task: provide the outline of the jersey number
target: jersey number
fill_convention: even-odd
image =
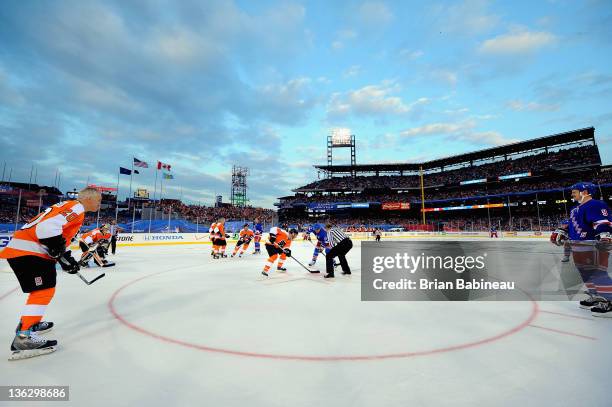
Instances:
[[[41,213],[30,222],[26,224],[22,227],[22,230],[28,229],[36,225],[42,221],[45,217],[47,215],[53,210],[53,207],[50,207]],[[67,222],[70,222],[75,219],[78,215],[69,208],[63,210],[58,213],[65,217]]]
[[[51,212],[53,208],[51,206],[41,213],[30,222],[24,225],[21,229],[23,230],[28,229],[36,225],[41,222],[44,217]]]

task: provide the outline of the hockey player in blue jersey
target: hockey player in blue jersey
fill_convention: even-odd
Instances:
[[[263,227],[261,223],[260,224],[259,219],[256,218],[254,222],[254,227],[253,232],[254,230],[254,252],[251,254],[259,254],[261,253],[260,248],[260,241],[263,235]]]
[[[605,202],[592,198],[596,191],[596,186],[591,183],[578,183],[572,186],[572,199],[579,204],[571,210],[569,219],[567,224],[562,224],[551,236],[551,242],[562,247],[569,238],[573,260],[585,284],[589,298],[580,302],[581,308],[590,309],[593,316],[602,317],[612,317],[612,280],[608,273],[608,261],[612,239],[612,217],[609,208]]]
[[[313,233],[317,240],[317,242],[314,248],[312,260],[309,264],[310,267],[313,267],[316,263],[318,256],[322,251],[329,252],[329,244],[327,236],[327,231],[323,228],[321,224],[315,224],[308,229],[308,234]]]

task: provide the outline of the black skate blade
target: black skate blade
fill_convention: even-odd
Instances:
[[[38,349],[26,350],[22,350],[12,351],[8,359],[10,361],[20,360],[27,359],[51,353],[57,350],[57,346],[50,346]]]
[[[116,265],[115,263],[107,263],[102,266],[103,267],[112,267]]]

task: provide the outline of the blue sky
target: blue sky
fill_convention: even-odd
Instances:
[[[13,169],[13,180],[27,181],[32,163],[38,168],[39,183],[53,184],[56,167],[62,172],[62,189],[84,186],[86,180],[109,186],[116,184],[118,166],[130,167],[132,155],[152,163],[158,160],[172,164],[175,180],[167,182],[167,195],[210,205],[218,192],[228,199],[232,163],[251,167],[250,194],[253,204],[271,207],[276,198],[316,178],[312,164],[324,162],[326,137],[332,127],[349,127],[357,136],[357,163],[420,161],[594,125],[604,164],[612,163],[612,1],[474,1],[440,2],[319,1],[311,2],[257,1],[130,1],[45,1],[5,2],[0,9],[0,164]],[[153,190],[154,170],[144,170],[133,185]],[[128,177],[122,177],[121,196],[127,192]]]

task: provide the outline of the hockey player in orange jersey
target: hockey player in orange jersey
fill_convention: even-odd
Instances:
[[[243,229],[240,230],[238,243],[237,242],[231,257],[235,257],[235,256],[240,249],[238,257],[242,257],[243,254],[247,249],[251,241],[254,237],[254,232],[250,229],[248,224],[244,224]],[[241,246],[243,248],[240,250]]]
[[[96,264],[101,267],[110,267],[116,264],[112,262],[108,262],[105,258],[111,238],[110,229],[110,225],[104,224],[99,229],[97,228],[83,234],[79,240],[79,246],[83,254],[78,262],[88,267],[89,258],[93,257]]]
[[[225,253],[226,248],[227,244],[226,239],[228,236],[225,232],[225,218],[220,218],[215,225],[214,232],[215,239],[213,242],[213,248],[214,252],[213,257],[215,259],[228,257]]]
[[[270,229],[268,240],[265,244],[266,249],[269,255],[263,270],[262,274],[267,277],[270,269],[278,257],[277,272],[284,272],[287,270],[282,266],[287,256],[291,257],[291,252],[290,247],[293,240],[298,235],[298,231],[295,229],[290,229],[288,232],[278,227],[274,227]]]
[[[79,269],[78,263],[66,249],[79,230],[84,220],[85,212],[96,212],[100,206],[101,195],[98,190],[89,187],[80,191],[78,199],[58,203],[48,208],[14,233],[12,240],[0,253],[0,258],[6,259],[17,278],[23,292],[29,294],[12,343],[10,360],[24,359],[56,351],[57,341],[43,338],[38,335],[49,331],[53,326],[52,322],[42,321],[43,315],[55,292],[56,280],[56,262],[68,273],[76,273]]]
[[[216,243],[215,230],[216,226],[216,222],[212,222],[210,227],[209,230],[209,238],[211,242],[211,256],[215,257],[214,256],[217,248]]]

